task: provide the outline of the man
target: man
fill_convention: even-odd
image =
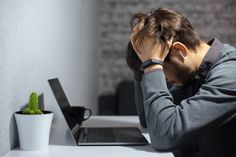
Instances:
[[[236,140],[236,75],[236,49],[227,44],[223,44],[215,38],[207,43],[203,42],[193,28],[190,22],[182,15],[172,10],[165,8],[156,8],[147,13],[143,13],[135,14],[131,19],[131,26],[132,32],[130,36],[126,58],[128,64],[135,74],[135,96],[137,108],[140,119],[141,125],[148,128],[152,146],[159,151],[172,151],[175,156],[179,157],[194,157],[198,156],[203,157],[221,157],[236,156],[234,151]],[[168,89],[170,83],[173,87]]]

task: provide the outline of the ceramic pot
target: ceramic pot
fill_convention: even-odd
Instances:
[[[23,114],[20,110],[19,112],[15,112],[15,116],[18,130],[20,145],[20,149],[25,150],[44,150],[48,149],[49,141],[50,130],[52,121],[53,113],[49,111],[43,111],[43,114],[37,114],[33,115],[27,114]]]

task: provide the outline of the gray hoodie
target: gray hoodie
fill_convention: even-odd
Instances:
[[[168,89],[163,71],[159,70],[146,74],[142,78],[141,82],[135,80],[135,96],[138,113],[142,126],[147,126],[150,135],[152,146],[159,151],[172,151],[177,156],[185,157],[186,156],[217,157],[230,156],[234,151],[236,140],[236,118],[234,118],[236,114],[236,49],[227,44],[223,44],[216,39],[214,39],[209,43],[211,46],[204,59],[193,81],[185,87]]]

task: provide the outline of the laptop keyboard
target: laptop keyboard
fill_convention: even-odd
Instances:
[[[96,143],[101,142],[114,142],[115,140],[115,136],[114,129],[112,128],[81,128],[80,131],[80,135],[79,142],[92,142]]]

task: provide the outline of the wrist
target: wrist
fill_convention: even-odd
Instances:
[[[142,62],[142,66],[141,64],[142,69],[144,69],[148,67],[148,66],[155,65],[163,65],[163,61],[158,59],[149,59],[147,60]]]
[[[163,67],[162,68],[163,64],[164,64],[162,60],[156,59],[149,59],[143,62],[142,63],[141,68],[142,66],[143,71],[146,73],[151,71],[157,68],[162,69]]]
[[[148,73],[157,69],[163,69],[163,66],[158,64],[154,65],[152,65],[147,67],[144,69],[144,73]]]

